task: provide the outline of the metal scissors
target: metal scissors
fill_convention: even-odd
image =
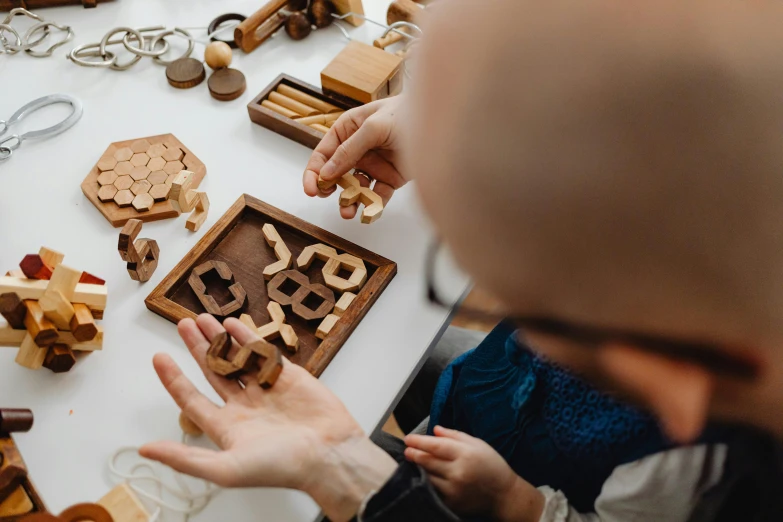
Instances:
[[[7,120],[0,120],[0,162],[8,160],[16,149],[27,139],[37,139],[51,137],[70,129],[81,117],[83,112],[82,103],[77,99],[64,94],[53,94],[32,101],[20,108]],[[66,119],[50,127],[44,129],[29,131],[23,134],[12,134],[6,137],[2,137],[9,129],[32,113],[44,107],[59,103],[71,104],[72,112]]]

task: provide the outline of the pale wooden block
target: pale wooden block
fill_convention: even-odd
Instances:
[[[195,209],[186,221],[186,228],[194,232],[198,231],[207,218],[210,205],[208,197],[204,191],[196,193]]]
[[[356,14],[363,15],[364,11],[363,7],[362,0],[331,0],[338,14],[342,15],[350,12]],[[356,16],[350,16],[345,19],[346,22],[355,26],[359,26],[364,23],[364,19]]]
[[[32,299],[33,300],[39,300],[44,294],[50,281],[44,280],[20,279],[8,276],[2,276],[0,279],[0,294],[10,292],[16,292],[22,300]],[[104,310],[107,302],[108,290],[106,285],[99,285],[81,283],[77,284],[72,298],[70,299],[71,303],[81,303],[86,305],[92,310]]]
[[[45,264],[52,268],[54,268],[60,264],[61,264],[64,259],[65,255],[57,251],[50,249],[46,247],[42,247],[39,251],[39,255],[42,259]]]
[[[72,301],[74,292],[83,272],[76,270],[59,263],[54,269],[47,286],[47,292],[56,290],[62,293],[63,297],[69,301]]]
[[[239,318],[240,323],[241,322],[251,330],[251,331],[256,332],[258,331],[258,327],[255,324],[250,315],[246,314],[241,314]]]
[[[59,290],[53,290],[47,289],[46,293],[41,298],[38,302],[43,312],[45,317],[54,323],[58,330],[70,330],[70,322],[75,313],[73,305],[69,302]]]
[[[335,315],[342,316],[350,305],[354,300],[358,296],[350,292],[345,292],[335,304],[334,313]]]
[[[5,275],[9,277],[12,277],[20,279],[27,279],[26,275],[24,273],[21,269],[15,269],[7,272]]]
[[[97,325],[98,332],[94,339],[83,343],[77,343],[69,346],[73,351],[95,351],[102,350],[103,346],[104,332],[103,327]]]
[[[266,266],[263,271],[263,277],[268,280],[278,273],[291,267],[292,261],[292,254],[283,240],[275,228],[272,224],[264,224],[262,228],[262,232],[268,245],[273,248],[278,261]]]
[[[4,520],[7,518],[14,517],[26,514],[33,510],[34,505],[22,486],[19,486],[0,503],[0,520]]]
[[[336,258],[338,255],[335,249],[319,243],[305,247],[302,251],[297,259],[297,267],[300,271],[308,269],[316,257],[321,260],[327,261],[332,258]]]
[[[13,329],[6,323],[0,325],[0,347],[19,347],[27,335],[27,330],[23,329]]]
[[[44,347],[42,348],[36,345],[32,337],[29,334],[24,337],[16,357],[15,362],[20,365],[30,369],[40,369],[43,365],[49,347]]]
[[[323,320],[318,327],[316,333],[316,337],[323,340],[328,334],[334,326],[340,317],[334,314],[328,314]]]
[[[108,511],[114,522],[148,522],[150,517],[145,508],[136,495],[126,482],[114,488],[97,502]]]
[[[176,202],[182,212],[190,212],[192,208],[185,210],[182,206],[182,202],[188,204],[188,192],[191,191],[194,178],[193,172],[185,170],[181,170],[174,178],[171,185],[171,189],[169,193],[169,200],[172,200]]]

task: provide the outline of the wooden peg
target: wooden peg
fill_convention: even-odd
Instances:
[[[39,255],[42,259],[45,264],[53,269],[58,265],[61,264],[65,256],[61,253],[57,251],[50,249],[46,247],[42,247],[39,251]]]
[[[58,336],[56,326],[45,317],[42,309],[38,302],[33,300],[25,300],[24,303],[27,309],[25,320],[25,327],[36,346],[47,348],[56,342]]]
[[[18,294],[11,292],[0,294],[0,313],[13,329],[24,329],[25,327],[24,321],[27,311],[23,301],[19,298]]]
[[[278,92],[274,91],[268,95],[268,100],[274,103],[287,108],[302,116],[312,116],[320,113],[318,110],[303,103],[283,95]]]
[[[70,301],[66,299],[60,290],[48,290],[38,302],[46,318],[50,320],[60,330],[69,330],[71,320],[74,315],[74,308]]]
[[[342,316],[353,301],[357,297],[356,294],[349,292],[344,292],[340,298],[335,305],[334,314],[338,316]]]
[[[51,278],[53,269],[54,267],[47,264],[39,254],[27,254],[19,264],[20,268],[26,277],[31,279],[48,280]]]
[[[262,232],[268,245],[273,248],[278,261],[266,266],[263,271],[263,276],[266,280],[270,280],[276,274],[291,267],[292,261],[292,254],[273,225],[268,223],[263,225]]]
[[[299,90],[284,83],[281,83],[276,90],[278,93],[289,98],[297,101],[305,105],[313,108],[325,114],[334,113],[342,113],[344,111],[338,107]]]
[[[99,332],[92,314],[87,306],[83,304],[78,303],[73,305],[74,314],[70,322],[70,330],[76,341],[81,343],[90,341],[94,339]]]
[[[27,432],[32,428],[34,420],[33,414],[30,409],[0,408],[0,433],[7,433]]]
[[[197,192],[196,199],[195,208],[192,213],[188,218],[186,222],[186,228],[191,231],[197,232],[206,220],[207,218],[210,204],[206,192]]]
[[[237,26],[234,31],[234,40],[237,45],[243,52],[248,53],[256,48],[278,30],[285,22],[286,16],[281,14],[280,10],[286,6],[288,0],[271,0]]]
[[[315,123],[314,124],[310,124],[309,126],[314,129],[325,134],[329,132],[329,127],[326,126],[321,124]]]
[[[328,314],[323,320],[317,328],[315,336],[319,339],[323,340],[328,334],[334,326],[340,317],[334,314]]]
[[[65,345],[55,344],[50,347],[45,357],[43,366],[55,373],[61,373],[68,372],[75,365],[76,361],[72,349]]]
[[[318,114],[313,116],[301,117],[295,118],[295,121],[304,125],[320,124],[324,124],[326,116],[325,114]]]
[[[82,275],[82,271],[76,270],[61,264],[55,267],[46,288],[46,294],[55,291],[59,291],[67,301],[72,302],[75,290]]]
[[[262,106],[267,108],[279,114],[288,118],[297,118],[301,116],[299,114],[287,108],[277,104],[268,100],[263,100],[261,103]]]
[[[16,363],[30,369],[38,369],[42,367],[49,349],[48,346],[41,347],[34,341],[33,336],[28,333],[23,340],[21,344],[15,360]]]

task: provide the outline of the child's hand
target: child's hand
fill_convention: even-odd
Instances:
[[[406,446],[405,455],[407,459],[420,465],[429,473],[431,481],[443,498],[448,507],[460,515],[483,515],[497,520],[538,521],[544,506],[544,496],[531,485],[516,475],[506,462],[493,448],[483,441],[461,432],[437,426],[434,430],[435,436],[410,435],[405,438]]]

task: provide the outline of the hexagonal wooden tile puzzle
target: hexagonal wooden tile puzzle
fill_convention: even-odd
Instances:
[[[81,185],[84,194],[114,227],[123,226],[130,219],[139,219],[146,222],[178,217],[181,211],[167,199],[172,181],[181,170],[186,169],[194,173],[193,189],[197,188],[206,174],[206,166],[172,134],[167,134],[111,143]]]

